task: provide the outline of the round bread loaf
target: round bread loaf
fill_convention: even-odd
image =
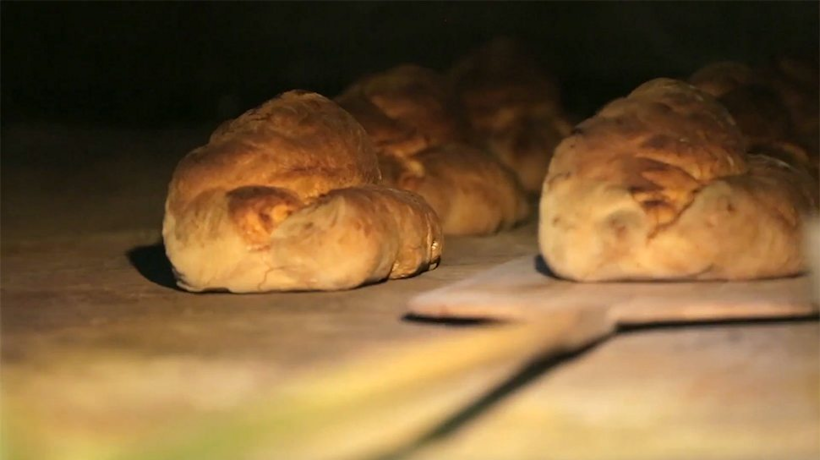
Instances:
[[[330,100],[315,93],[292,90],[218,127],[206,145],[192,151],[178,163],[168,190],[163,227],[164,244],[180,286],[190,291],[223,290],[234,292],[254,292],[278,290],[328,290],[345,289],[384,279],[410,276],[436,266],[443,246],[440,225],[432,209],[419,196],[380,185],[381,175],[370,139],[355,119]]]
[[[613,101],[580,125],[557,147],[544,184],[540,207],[539,244],[544,259],[557,275],[579,281],[675,279],[751,279],[793,275],[805,269],[801,245],[801,214],[817,209],[814,195],[817,185],[806,171],[768,156],[747,154],[745,139],[727,110],[709,95],[684,82],[668,79],[655,79],[640,86],[627,97]]]

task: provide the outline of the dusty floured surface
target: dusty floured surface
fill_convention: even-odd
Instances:
[[[190,148],[204,141],[209,128],[141,131],[54,127],[4,127],[2,185],[2,374],[5,401],[22,404],[26,413],[51,438],[33,440],[42,447],[76,446],[93,437],[107,443],[131,441],[153,430],[169,429],[192,415],[222,410],[248,400],[295,373],[399,343],[470,331],[476,326],[451,326],[403,320],[404,304],[411,295],[449,283],[511,259],[537,251],[533,224],[492,238],[450,238],[441,268],[412,279],[385,283],[347,292],[248,295],[194,295],[173,289],[158,241],[165,187],[175,162]],[[416,454],[431,458],[512,458],[506,452],[521,453],[515,458],[542,458],[544,452],[554,452],[556,458],[752,458],[813,458],[820,452],[820,361],[818,324],[802,322],[643,331],[612,339],[566,365],[552,369],[489,408],[442,442],[428,445]],[[55,163],[43,163],[46,152],[59,148]],[[51,451],[64,459],[75,451]],[[82,156],[90,162],[71,161]]]

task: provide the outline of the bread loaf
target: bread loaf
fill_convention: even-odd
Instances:
[[[715,97],[729,111],[746,140],[749,153],[764,154],[781,160],[806,170],[818,177],[820,170],[820,163],[812,152],[810,146],[805,143],[798,127],[794,124],[792,114],[785,102],[763,73],[737,62],[719,62],[704,67],[693,74],[689,81],[701,90]]]
[[[818,59],[815,55],[811,57],[780,56],[772,60],[771,64],[764,68],[762,72],[768,82],[778,93],[789,111],[795,127],[795,131],[803,145],[815,159],[820,155],[820,67],[818,67]]]
[[[413,65],[403,65],[360,79],[335,99],[361,123],[374,142],[386,182],[399,188],[418,193],[428,201],[441,219],[444,234],[457,235],[484,235],[509,228],[526,217],[530,211],[524,193],[513,172],[490,154],[473,145],[474,136],[457,99],[447,85],[444,77],[432,70]]]
[[[800,168],[767,156],[746,154],[746,140],[728,111],[711,96],[680,80],[656,79],[641,85],[628,96],[612,102],[580,125],[557,147],[544,185],[540,206],[539,239],[541,255],[558,276],[581,281],[677,279],[752,279],[794,275],[805,269],[801,245],[801,214],[817,209],[814,194],[817,184]]]
[[[572,127],[562,109],[557,85],[518,41],[506,38],[498,38],[472,52],[457,62],[449,72],[449,77],[454,88],[465,108],[467,116],[480,144],[497,156],[503,163],[513,169],[527,192],[538,195],[554,149],[561,140],[568,135]]]
[[[192,151],[178,163],[168,190],[163,227],[165,248],[181,287],[190,291],[219,290],[242,292],[345,289],[384,279],[410,276],[437,266],[443,246],[440,225],[432,209],[417,195],[381,185],[381,175],[371,140],[355,119],[331,101],[315,93],[292,90],[218,127],[206,145]]]

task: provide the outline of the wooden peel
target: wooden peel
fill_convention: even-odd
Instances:
[[[529,256],[517,259],[457,283],[419,295],[409,302],[410,315],[429,318],[515,320],[532,321],[549,317],[565,311],[581,308],[599,311],[614,324],[621,325],[686,322],[764,319],[793,318],[818,314],[818,305],[812,298],[810,278],[806,275],[791,278],[742,282],[661,282],[579,283],[561,280],[552,275],[539,256]]]

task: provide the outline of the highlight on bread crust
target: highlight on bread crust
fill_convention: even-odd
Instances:
[[[528,53],[523,45],[514,40],[502,37],[494,40],[470,53],[460,60],[450,69],[449,78],[465,109],[472,128],[477,134],[480,143],[515,171],[528,193],[539,194],[554,149],[562,139],[570,133],[572,126],[562,110],[558,88],[554,80],[540,68],[535,58]]]
[[[386,183],[418,193],[428,201],[441,219],[444,233],[462,235],[484,235],[508,228],[527,217],[529,210],[524,193],[513,172],[494,157],[471,144],[474,137],[458,100],[450,89],[444,77],[432,70],[414,65],[401,65],[380,73],[367,76],[354,83],[335,99],[359,121],[373,140]]]
[[[726,109],[708,94],[684,82],[658,78],[641,85],[628,96],[609,103],[593,117],[578,125],[571,136],[558,145],[545,181],[540,206],[539,237],[540,252],[556,275],[579,281],[677,279],[752,279],[794,275],[804,269],[801,241],[801,213],[812,212],[818,207],[813,192],[817,185],[801,168],[763,155],[747,155],[744,136]]]
[[[436,267],[442,251],[441,227],[433,210],[417,195],[383,186],[377,160],[370,138],[354,118],[328,99],[314,93],[291,90],[217,128],[207,144],[192,151],[179,162],[169,185],[162,231],[166,249],[180,286],[190,291],[221,290],[244,292],[346,289],[388,278],[403,278]]]

